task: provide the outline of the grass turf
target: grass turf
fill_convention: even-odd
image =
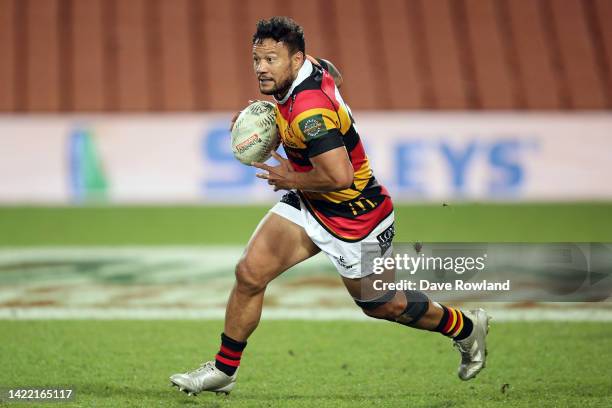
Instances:
[[[193,368],[199,360],[212,357],[218,346],[222,322],[163,321],[0,321],[0,387],[70,385],[75,387],[77,400],[69,406],[124,407],[208,406],[213,407],[410,406],[445,407],[502,406],[506,407],[609,406],[612,386],[610,349],[611,323],[496,323],[491,331],[489,367],[475,380],[464,384],[455,377],[458,356],[444,337],[382,322],[310,322],[264,321],[249,342],[237,390],[228,398],[204,394],[193,399],[168,387],[167,376],[174,372]],[[80,245],[181,245],[245,243],[267,207],[82,207],[72,208],[0,207],[0,246]],[[612,242],[612,204],[467,204],[446,206],[418,205],[396,207],[396,241],[511,241],[534,242],[593,241]]]
[[[236,390],[228,397],[205,393],[195,397],[189,397],[169,387],[168,374],[192,368],[202,359],[212,357],[218,346],[222,322],[170,321],[0,321],[0,360],[3,368],[0,372],[0,387],[23,387],[65,385],[75,388],[76,400],[65,406],[102,407],[183,407],[196,406],[219,407],[370,407],[374,406],[447,407],[555,407],[559,406],[598,407],[609,406],[612,386],[609,340],[612,335],[612,325],[593,323],[494,323],[490,332],[488,366],[476,379],[466,383],[460,381],[455,374],[459,356],[452,348],[449,340],[437,334],[417,331],[385,322],[328,322],[264,321],[252,337],[245,353]]]
[[[253,230],[269,207],[233,207],[229,206],[175,207],[135,207],[0,207],[0,246],[75,245],[166,245],[233,244],[246,243]],[[564,204],[466,204],[444,206],[438,205],[396,205],[396,241],[457,242],[612,242],[612,203],[570,203]]]

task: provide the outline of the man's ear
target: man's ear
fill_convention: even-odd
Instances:
[[[291,57],[294,69],[299,70],[299,69],[302,65],[304,63],[305,59],[304,53],[300,51],[294,53],[292,57]]]

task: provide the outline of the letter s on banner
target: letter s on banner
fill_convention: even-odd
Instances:
[[[466,176],[468,168],[477,150],[477,143],[474,141],[469,141],[464,148],[458,147],[453,148],[449,142],[440,142],[440,149],[441,153],[448,165],[451,172],[452,186],[456,192],[463,192],[466,182]]]
[[[492,170],[492,178],[489,184],[489,191],[494,195],[514,192],[523,185],[524,177],[524,165],[521,161],[521,151],[524,146],[519,140],[502,140],[493,144],[490,149],[489,160]]]
[[[231,137],[226,123],[209,128],[205,132],[202,141],[202,151],[203,159],[209,169],[214,167],[214,171],[208,171],[204,176],[204,180],[203,185],[204,189],[229,189],[250,187],[255,184],[255,175],[256,169],[250,166],[244,165],[237,161],[232,154],[230,140]]]

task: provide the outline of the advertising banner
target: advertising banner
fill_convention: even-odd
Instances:
[[[280,194],[272,192],[266,182],[255,178],[255,169],[240,163],[232,156],[228,129],[231,113],[206,114],[65,116],[37,115],[0,116],[0,204],[36,203],[63,204],[91,202],[102,203],[212,203],[249,204],[276,201]],[[380,113],[356,112],[356,125],[364,143],[377,179],[390,190],[396,202],[494,201],[554,201],[611,200],[612,194],[612,115],[604,113],[552,114],[516,113]]]

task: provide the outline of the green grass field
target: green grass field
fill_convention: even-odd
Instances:
[[[71,245],[130,245],[225,244],[246,243],[252,231],[269,207],[194,206],[190,207],[78,207],[74,208],[0,207],[0,246]],[[595,203],[571,204],[507,204],[409,205],[396,206],[396,241],[459,242],[612,242],[612,203]]]
[[[97,407],[182,407],[195,406],[218,407],[480,407],[609,407],[612,400],[612,323],[525,322],[493,322],[489,342],[490,354],[487,368],[473,381],[462,383],[455,375],[459,357],[449,340],[437,334],[421,332],[385,322],[264,321],[251,339],[245,354],[237,388],[229,397],[204,394],[192,398],[169,387],[168,375],[194,368],[200,362],[213,357],[218,347],[222,321],[22,321],[0,320],[0,387],[70,386],[75,388],[76,400],[66,406]],[[48,246],[244,244],[268,207],[102,207],[56,208],[0,207],[0,247]],[[396,211],[397,241],[548,242],[612,242],[612,204],[588,204],[482,205],[474,204],[397,206]]]
[[[195,406],[218,407],[465,407],[609,407],[612,387],[610,344],[612,326],[595,323],[502,323],[492,325],[489,341],[490,354],[487,368],[471,382],[461,382],[455,375],[459,357],[448,340],[437,334],[416,331],[386,322],[304,322],[264,321],[251,339],[244,357],[237,387],[229,397],[206,394],[190,397],[169,386],[168,375],[191,368],[200,360],[211,358],[218,346],[218,334],[222,328],[222,322],[164,321],[92,321],[22,322],[0,321],[0,360],[3,368],[0,372],[0,385],[9,386],[64,384],[75,389],[76,401],[65,406],[100,407],[184,407]]]

